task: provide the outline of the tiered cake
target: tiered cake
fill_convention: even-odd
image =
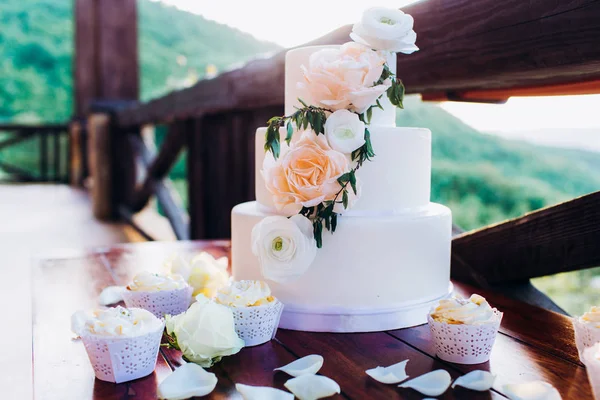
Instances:
[[[344,332],[380,331],[423,324],[432,305],[451,292],[450,271],[451,212],[446,206],[430,202],[431,133],[428,129],[395,127],[396,110],[384,93],[379,99],[381,107],[373,108],[368,129],[375,156],[355,171],[361,187],[353,205],[341,211],[334,234],[323,228],[322,247],[316,250],[316,256],[306,271],[288,280],[263,275],[253,236],[253,228],[267,217],[277,215],[291,216],[289,212],[277,207],[272,190],[268,190],[263,169],[267,157],[267,163],[274,163],[273,155],[264,150],[266,128],[258,128],[256,135],[256,201],[239,204],[232,210],[232,269],[235,280],[268,280],[274,295],[285,305],[280,328],[310,331]],[[339,46],[315,46],[290,50],[286,56],[285,104],[286,116],[305,106],[322,106],[323,102],[316,101],[305,83],[306,68],[311,62],[311,55],[324,49],[339,49]],[[272,242],[273,252],[289,245],[289,255],[303,250],[278,238]],[[381,52],[390,71],[395,74],[396,54],[388,52]],[[284,126],[281,130],[282,155],[289,148],[282,142],[288,131]],[[294,126],[292,147],[302,133]]]

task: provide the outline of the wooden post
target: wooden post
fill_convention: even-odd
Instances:
[[[83,134],[81,122],[75,121],[69,125],[69,166],[68,164],[69,172],[69,184],[73,186],[82,186],[84,178],[84,164],[82,148]]]
[[[75,0],[75,46],[74,69],[74,117],[85,117],[90,111],[90,105],[93,100],[138,100],[139,82],[137,37],[137,15],[136,0]]]
[[[88,141],[89,169],[92,180],[91,194],[93,213],[96,218],[104,220],[111,219],[114,213],[112,198],[112,179],[111,156],[110,123],[110,117],[106,114],[93,114],[88,121],[88,128],[89,134]]]

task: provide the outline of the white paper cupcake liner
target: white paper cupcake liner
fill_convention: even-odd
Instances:
[[[480,364],[488,361],[498,332],[503,314],[495,310],[496,319],[492,322],[480,325],[460,324],[451,324],[435,321],[429,314],[428,319],[428,323],[432,334],[437,356],[441,359],[449,362],[461,364]]]
[[[96,377],[100,380],[116,383],[121,383],[144,377],[151,374],[155,368],[163,331],[164,323],[160,329],[135,337],[119,337],[90,334],[82,334],[81,339],[84,345]]]
[[[123,294],[123,298],[125,303],[128,308],[142,308],[152,313],[158,318],[164,318],[166,314],[174,316],[183,313],[189,308],[192,298],[193,287],[188,286],[181,289],[157,291],[153,292],[137,291],[126,290]]]
[[[593,347],[589,347],[584,350],[582,356],[582,362],[585,364],[589,381],[593,391],[594,397],[596,400],[600,400],[600,359],[597,358],[597,355],[600,348],[600,342]]]
[[[580,359],[583,363],[583,354],[586,348],[592,347],[594,345],[598,342],[600,342],[600,329],[592,325],[581,322],[577,317],[572,319],[574,329],[575,339],[576,344],[579,354]]]
[[[245,343],[245,347],[259,345],[267,342],[274,338],[278,328],[279,322],[284,306],[280,301],[276,300],[266,305],[247,307],[230,307],[233,312],[236,332]]]

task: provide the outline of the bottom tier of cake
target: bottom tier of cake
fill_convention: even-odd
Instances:
[[[335,235],[324,231],[323,244],[309,270],[298,279],[284,284],[268,281],[274,295],[285,305],[280,324],[280,328],[308,331],[339,332],[360,332],[389,330],[418,325],[425,323],[428,311],[433,304],[451,293],[450,273],[451,212],[447,207],[431,202],[428,206],[402,213],[384,214],[350,212],[340,217]],[[232,211],[232,271],[235,280],[263,279],[257,257],[252,254],[251,233],[253,226],[269,214],[261,210],[255,201],[236,205]]]

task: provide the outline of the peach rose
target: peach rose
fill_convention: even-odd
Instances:
[[[391,81],[388,80],[382,84],[373,86],[375,82],[379,80],[386,60],[382,55],[362,44],[351,42],[343,44],[339,49],[333,48],[327,48],[311,54],[308,67],[302,66],[305,82],[298,84],[307,88],[313,99],[319,106],[333,110],[347,109],[362,114],[371,106],[375,104],[377,99],[391,86]]]
[[[325,135],[317,135],[311,130],[301,132],[300,140],[292,142],[289,148],[283,147],[281,157],[276,162],[269,153],[263,164],[263,174],[267,188],[272,195],[277,209],[286,215],[292,215],[298,213],[303,206],[308,207],[315,206],[324,201],[333,200],[341,188],[337,178],[350,170],[350,159],[340,152],[333,150],[327,142]]]

